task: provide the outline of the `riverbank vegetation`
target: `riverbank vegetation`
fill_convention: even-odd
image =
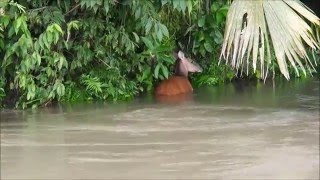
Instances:
[[[204,69],[203,73],[192,75],[191,79],[195,86],[216,85],[233,80],[237,74],[233,69],[223,63],[218,64],[222,46],[227,14],[231,1],[221,0],[212,1],[206,0],[195,0],[191,1],[177,0],[158,0],[154,1],[146,0],[58,0],[54,1],[42,0],[13,1],[5,0],[0,3],[0,54],[1,58],[0,85],[0,96],[1,106],[21,108],[36,107],[49,104],[55,101],[72,102],[94,100],[125,100],[144,92],[151,91],[156,83],[172,74],[174,59],[171,54],[175,49],[181,49]],[[261,78],[261,71],[250,72],[246,76],[253,78]],[[277,75],[281,73],[276,65],[272,67]]]

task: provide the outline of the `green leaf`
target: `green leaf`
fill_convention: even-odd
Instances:
[[[53,36],[51,32],[47,32],[46,35],[46,37],[49,43],[51,43],[53,40]]]
[[[182,12],[185,12],[187,5],[186,6],[186,1],[184,0],[175,0],[180,2],[179,5],[180,3],[180,8]]]
[[[148,48],[148,49],[153,50],[154,48],[153,44],[152,43],[148,38],[144,37],[141,38],[144,43]]]
[[[14,30],[17,35],[20,29],[20,26],[22,22],[22,18],[21,17],[17,18],[14,22]]]
[[[158,79],[159,74],[159,70],[162,64],[157,64],[154,71],[155,78]]]
[[[227,15],[228,9],[228,7],[223,7],[219,9],[216,14],[216,20],[218,24],[222,23],[222,21],[223,23]]]
[[[135,38],[135,41],[138,43],[140,39],[138,35],[134,32],[132,32]]]
[[[106,0],[104,0],[104,6],[105,14],[108,14],[110,7],[109,6],[109,2]]]
[[[221,13],[225,16],[227,16],[229,8],[229,6],[224,6],[219,9],[219,13]]]
[[[139,19],[141,15],[141,8],[139,7],[135,12],[135,19]]]
[[[46,68],[45,68],[47,76],[50,77],[54,75],[54,73],[52,69],[50,68],[52,67],[48,67]]]
[[[41,41],[43,42],[47,49],[50,49],[50,45],[47,39],[47,37],[45,33],[42,37]]]
[[[62,97],[65,93],[65,86],[59,81],[58,83],[57,80],[55,84],[56,88],[56,91],[59,97]]]
[[[59,40],[59,34],[58,33],[54,33],[54,42],[56,45]]]
[[[20,16],[16,21],[16,27],[15,28],[19,29],[23,21],[23,16]]]
[[[173,0],[172,3],[173,1],[173,5],[174,9],[175,9],[179,10],[181,9],[178,9],[179,1],[180,0]]]
[[[79,22],[80,21],[74,20],[72,21],[70,21],[67,25],[67,31],[70,31],[73,27],[73,29],[78,30],[79,28],[79,24],[78,26]]]
[[[143,72],[142,79],[143,80],[147,79],[150,75],[151,71],[151,67],[149,66],[145,68]]]
[[[39,52],[40,50],[40,44],[38,43],[40,43],[38,39],[34,44],[34,47],[35,51]]]
[[[222,44],[223,40],[223,36],[221,32],[220,31],[216,31],[214,34],[214,41],[218,44]]]
[[[169,75],[169,72],[166,66],[163,66],[161,63],[161,69],[163,73],[163,74],[165,77],[167,79]]]
[[[185,2],[187,3],[188,13],[190,14],[192,12],[193,8],[192,1],[188,0]]]
[[[63,30],[62,29],[59,25],[55,23],[54,25],[53,23],[53,26],[55,29],[57,31],[61,34],[63,34]]]
[[[169,0],[161,0],[161,2],[162,6],[163,6],[169,2]]]
[[[56,57],[54,61],[54,63],[57,63],[58,61],[58,69],[61,70],[64,64],[64,66],[67,66],[66,58],[62,55],[61,55],[57,57]]]
[[[44,46],[43,38],[43,34],[42,34],[39,36],[38,43],[40,45],[41,49],[42,49],[46,48]],[[40,48],[39,47],[39,49],[40,49]]]
[[[63,57],[59,57],[59,62],[58,66],[59,70],[61,70],[64,63],[64,61]]]
[[[37,52],[33,52],[32,56],[33,58],[36,62],[39,67],[41,63],[41,57],[39,53]]]
[[[169,37],[169,33],[167,27],[164,25],[160,23],[159,22],[159,26],[164,36]]]
[[[160,56],[159,59],[160,59],[171,64],[175,61],[174,60],[173,56],[169,56],[163,55],[164,56]]]
[[[162,41],[163,36],[162,32],[159,27],[159,26],[158,22],[156,25],[155,23],[156,35],[159,41]]]
[[[205,23],[205,16],[202,16],[198,21],[198,25],[199,27],[203,27]]]
[[[65,21],[64,18],[64,16],[63,16],[61,11],[55,10],[57,11],[53,11],[52,14],[53,15],[52,18],[54,21],[54,22],[59,23],[61,23]]]
[[[11,38],[15,32],[15,30],[14,26],[12,26],[9,28],[8,37]]]
[[[152,22],[149,18],[145,27],[146,34],[150,34],[149,33],[152,27]]]
[[[213,53],[211,52],[213,52],[213,48],[211,44],[207,42],[205,42],[204,45],[205,48],[207,52]]]
[[[213,12],[217,11],[219,7],[218,3],[212,3],[210,10]]]
[[[28,89],[27,94],[27,100],[30,100],[34,98],[35,96],[35,85],[33,84],[31,84],[27,86],[27,91]]]
[[[10,21],[10,17],[6,15],[2,15],[4,16],[0,16],[0,20],[1,24],[5,27],[3,28],[6,28]]]

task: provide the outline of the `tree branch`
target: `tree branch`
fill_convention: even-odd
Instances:
[[[45,6],[43,7],[33,9],[29,9],[28,12],[35,11],[40,11],[45,9],[51,6]]]
[[[67,15],[76,9],[80,6],[80,3],[79,3],[70,10],[63,15],[65,16]]]

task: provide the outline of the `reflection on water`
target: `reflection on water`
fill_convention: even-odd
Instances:
[[[272,83],[262,84],[238,83],[219,87],[199,89],[195,91],[193,98],[177,104],[165,104],[155,102],[151,96],[142,97],[128,103],[104,104],[98,103],[90,104],[62,105],[52,108],[47,108],[36,110],[20,111],[2,110],[1,115],[1,179],[23,178],[28,179],[160,179],[168,178],[197,179],[240,179],[268,179],[272,178],[281,179],[319,179],[319,81],[313,79],[287,82],[278,81],[274,87]]]

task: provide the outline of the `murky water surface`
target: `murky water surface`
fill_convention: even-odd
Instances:
[[[140,98],[128,103],[106,104],[64,105],[32,111],[20,111],[2,110],[1,115],[1,179],[130,179],[276,179],[319,179],[319,80],[312,79],[288,82],[277,82],[274,88],[271,83],[255,85],[251,84],[231,84],[221,87],[197,89],[194,93],[193,100],[189,100],[183,103],[166,105],[154,102],[151,97]]]

